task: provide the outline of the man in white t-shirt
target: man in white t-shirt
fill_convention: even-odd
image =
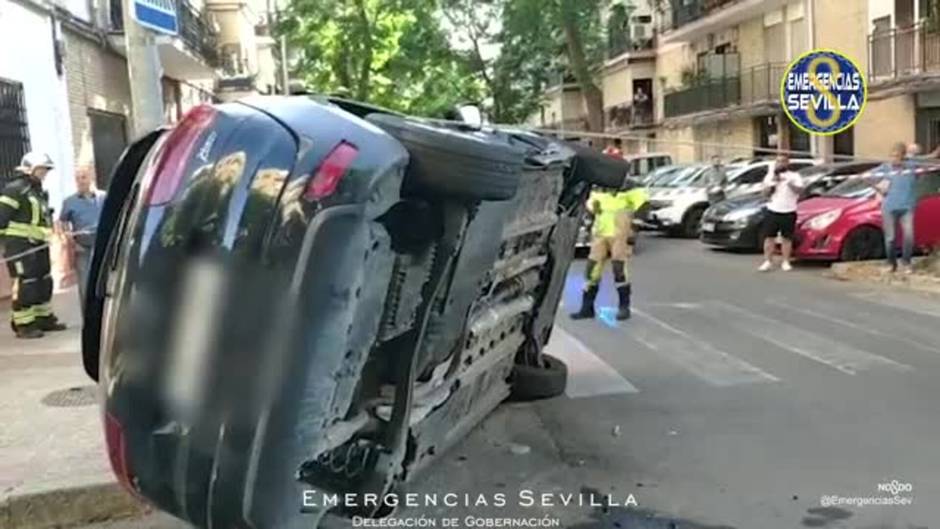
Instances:
[[[804,188],[804,182],[799,174],[789,169],[789,158],[785,155],[778,155],[773,174],[766,176],[763,185],[763,192],[769,199],[767,207],[769,211],[763,226],[764,245],[763,243],[765,260],[758,269],[763,272],[769,271],[774,267],[773,260],[778,234],[782,239],[782,252],[783,260],[781,264],[781,269],[786,272],[792,269],[790,262],[792,251],[792,241],[796,226],[797,214],[797,205]]]

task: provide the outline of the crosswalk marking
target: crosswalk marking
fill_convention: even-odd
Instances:
[[[567,396],[572,399],[608,395],[630,393],[637,393],[639,390],[615,369],[593,353],[589,348],[557,324],[553,329],[551,339],[545,347],[546,352],[564,361],[568,368],[569,375],[566,391]]]
[[[867,352],[852,347],[836,341],[752,312],[722,301],[713,301],[714,306],[728,315],[721,321],[733,326],[742,331],[787,350],[851,375],[876,367],[892,368],[898,370],[912,370],[910,366]]]
[[[906,337],[885,332],[864,324],[847,320],[843,318],[832,316],[816,310],[804,307],[795,306],[776,300],[767,300],[768,304],[793,312],[801,313],[808,316],[840,325],[868,334],[903,342],[915,348],[927,351],[933,353],[938,353],[938,346],[926,344]]]
[[[662,354],[664,358],[674,362],[694,375],[715,386],[724,387],[745,384],[780,381],[776,377],[705,342],[641,310],[634,309],[634,314],[651,325],[644,325],[637,321],[632,322],[629,328],[630,336],[649,348]]]

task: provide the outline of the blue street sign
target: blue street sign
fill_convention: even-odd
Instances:
[[[139,24],[144,27],[160,33],[174,36],[178,34],[178,20],[175,0],[133,0],[133,11],[134,17]]]

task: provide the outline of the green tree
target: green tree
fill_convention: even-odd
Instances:
[[[439,115],[462,102],[480,100],[484,90],[484,83],[474,75],[474,69],[463,56],[452,49],[438,17],[437,0],[294,0],[279,30],[287,35],[291,48],[299,52],[299,60],[294,73],[314,91],[345,96],[409,113],[423,115]]]
[[[496,86],[494,99],[503,98],[502,104],[506,107],[505,116],[517,121],[523,120],[536,111],[545,88],[571,77],[577,81],[586,104],[589,130],[600,131],[604,129],[603,97],[594,77],[593,67],[603,60],[605,50],[600,15],[601,0],[506,0],[502,12],[502,30],[498,39],[503,48],[495,66]]]

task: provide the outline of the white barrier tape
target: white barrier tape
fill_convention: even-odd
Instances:
[[[51,247],[51,243],[47,242],[14,255],[2,258],[0,258],[0,265],[21,259],[26,256],[36,253]],[[81,231],[67,232],[63,232],[62,235],[67,236],[94,234],[94,230],[79,230]]]

